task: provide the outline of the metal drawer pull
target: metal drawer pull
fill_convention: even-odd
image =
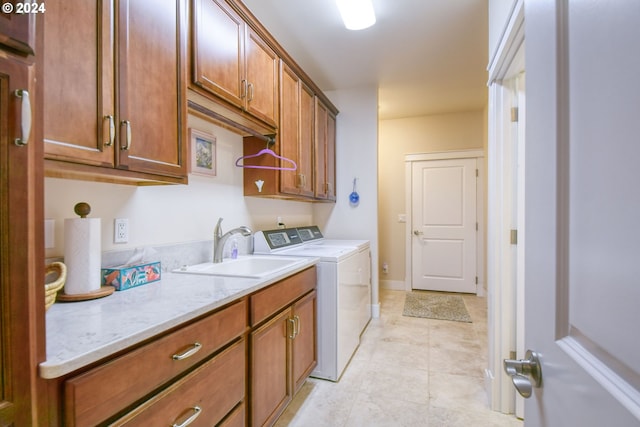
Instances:
[[[121,121],[121,126],[124,125],[126,126],[126,145],[122,146],[121,145],[121,150],[129,150],[131,146],[131,141],[132,137],[131,132],[131,125],[130,121],[126,120],[122,120],[124,121]]]
[[[32,119],[31,114],[31,108],[29,94],[28,90],[21,89],[17,89],[14,93],[16,97],[22,98],[21,115],[21,137],[14,140],[15,145],[19,146],[23,146],[27,145],[30,136]]]
[[[104,146],[112,146],[115,138],[115,127],[114,116],[112,115],[105,115],[107,116],[103,117],[109,121],[109,135],[108,139],[104,144]]]
[[[195,342],[190,349],[180,354],[174,354],[172,357],[173,360],[183,360],[193,355],[198,352],[201,348],[202,344]]]
[[[187,419],[182,423],[180,424],[173,423],[172,427],[186,427],[195,421],[200,414],[201,414],[202,410],[199,406],[194,406],[196,407],[190,408],[194,413]]]

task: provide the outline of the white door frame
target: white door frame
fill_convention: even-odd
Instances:
[[[511,383],[511,379],[505,374],[502,365],[502,359],[515,358],[517,335],[524,334],[523,321],[524,300],[516,302],[516,295],[522,295],[522,289],[518,290],[513,280],[513,258],[509,227],[504,224],[510,224],[513,204],[513,193],[510,188],[512,164],[513,159],[510,148],[513,136],[511,118],[511,110],[514,94],[513,88],[506,86],[512,78],[524,70],[524,0],[516,0],[496,52],[489,64],[489,129],[487,153],[488,185],[487,265],[488,301],[488,335],[489,345],[488,366],[485,372],[485,384],[491,408],[496,411],[507,413],[515,413],[515,390]],[[523,233],[519,232],[518,238],[519,250],[523,249]],[[523,213],[523,206],[518,206],[519,213]]]
[[[485,197],[486,191],[484,151],[479,149],[465,150],[415,154],[405,155],[405,194],[406,206],[405,211],[407,216],[405,230],[405,291],[412,291],[412,201],[412,168],[413,162],[432,160],[442,160],[466,158],[477,158],[478,178],[476,188],[476,216],[478,224],[478,232],[476,242],[476,268],[478,279],[476,294],[481,297],[485,295],[485,219]]]

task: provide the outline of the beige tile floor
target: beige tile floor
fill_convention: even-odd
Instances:
[[[479,298],[473,295],[462,295],[474,323],[464,323],[402,316],[404,301],[404,291],[381,290],[381,317],[372,320],[362,337],[362,343],[338,383],[309,378],[277,423],[276,427],[388,427],[404,426],[447,427],[481,427],[490,426],[520,427],[524,424],[513,416],[491,411],[488,406],[483,377],[487,354],[486,298]]]

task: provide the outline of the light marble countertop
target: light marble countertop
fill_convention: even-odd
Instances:
[[[319,258],[299,258],[300,263],[291,268],[262,279],[210,276],[164,272],[160,281],[113,293],[109,296],[89,301],[56,303],[46,312],[46,338],[47,360],[39,365],[40,376],[47,379],[60,377],[88,365],[186,322],[316,264]]]

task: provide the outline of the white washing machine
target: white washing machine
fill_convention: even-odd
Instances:
[[[367,240],[355,241],[346,245],[340,245],[341,240],[324,241],[319,229],[315,227],[295,228],[260,231],[254,234],[254,253],[293,256],[316,257],[320,258],[317,268],[318,283],[317,288],[317,323],[318,364],[310,376],[334,381],[338,381],[349,361],[359,346],[361,335],[371,318],[371,266],[369,244]],[[314,234],[315,238],[304,241],[300,235]]]
[[[360,250],[365,249],[369,250],[370,244],[369,240],[365,240],[333,239],[328,239],[323,236],[318,226],[306,226],[296,228],[303,243],[307,244],[331,246],[353,247]]]

